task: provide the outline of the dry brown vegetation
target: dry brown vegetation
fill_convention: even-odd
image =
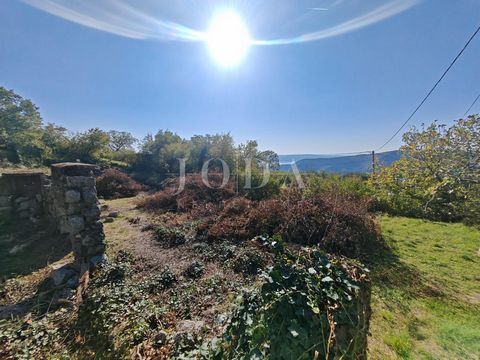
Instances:
[[[128,175],[118,170],[114,169],[107,169],[103,174],[96,179],[96,184],[98,195],[103,197],[107,199],[111,199],[136,196],[140,191],[144,190],[144,186],[143,186],[137,182]]]

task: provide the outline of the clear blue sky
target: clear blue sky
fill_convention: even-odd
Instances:
[[[399,127],[434,83],[480,23],[480,0],[428,0],[418,1],[390,16],[380,14],[367,25],[314,41],[266,46],[253,46],[239,67],[224,70],[213,62],[203,42],[165,38],[162,28],[153,28],[153,21],[143,24],[136,18],[136,23],[106,0],[97,8],[98,0],[81,9],[88,20],[55,15],[37,8],[48,5],[48,0],[29,0],[30,4],[14,0],[0,0],[0,84],[33,100],[39,107],[45,121],[59,124],[76,131],[96,127],[129,131],[140,138],[159,129],[169,129],[185,137],[195,134],[231,132],[237,142],[256,138],[263,149],[269,148],[281,153],[329,153],[361,151],[378,147]],[[305,33],[326,30],[368,13],[389,2],[372,0],[210,1],[157,1],[131,2],[136,9],[158,20],[173,22],[201,31],[206,30],[213,12],[227,3],[238,11],[254,39],[289,39]],[[427,103],[411,122],[415,125],[437,119],[448,122],[462,115],[480,91],[480,36],[478,36]],[[387,149],[392,149],[401,145],[398,137]],[[480,102],[471,111],[480,112]]]

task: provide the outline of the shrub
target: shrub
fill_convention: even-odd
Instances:
[[[185,276],[190,277],[188,278],[196,279],[202,276],[205,270],[205,269],[204,265],[200,262],[196,260],[194,260],[185,270],[184,272]]]
[[[306,183],[305,195],[310,196],[319,195],[325,192],[339,192],[343,194],[361,198],[370,195],[370,188],[369,188],[366,176],[356,175],[339,175],[333,174],[321,173],[319,174],[310,174]]]
[[[370,290],[366,272],[360,266],[348,264],[344,261],[330,259],[318,250],[305,251],[299,256],[294,256],[286,250],[280,250],[275,264],[268,272],[263,274],[264,282],[260,289],[244,295],[241,303],[236,309],[221,342],[213,348],[208,358],[219,359],[242,359],[246,358],[267,359],[331,359],[335,358],[358,359],[365,359],[370,312]]]
[[[170,211],[174,212],[177,211],[177,204],[175,196],[171,192],[167,191],[162,191],[145,197],[139,200],[140,201],[136,204],[140,207],[150,211],[163,211],[167,212]]]
[[[138,206],[149,210],[160,211],[172,211],[185,212],[200,207],[205,206],[205,204],[215,205],[217,207],[221,207],[225,201],[235,196],[235,187],[233,183],[229,182],[222,188],[223,174],[213,173],[208,175],[211,188],[204,184],[200,174],[188,175],[185,179],[184,189],[177,194],[179,186],[178,179],[168,179],[163,184],[164,190],[152,195],[146,197],[139,202]]]
[[[160,226],[155,228],[155,232],[157,240],[161,242],[165,243],[169,246],[176,246],[184,244],[186,241],[186,237],[184,233],[178,229],[172,228],[167,228]]]
[[[257,169],[252,169],[251,178],[251,189],[245,189],[245,178],[242,173],[239,177],[239,187],[241,194],[248,198],[252,200],[262,200],[270,198],[280,194],[282,186],[282,182],[280,178],[274,177],[270,173],[270,177],[265,185],[262,186],[264,179],[263,173]]]
[[[233,267],[234,271],[248,275],[253,275],[257,274],[259,270],[261,270],[264,266],[265,262],[261,255],[257,252],[249,250],[244,251],[235,258],[233,262]]]
[[[149,287],[150,292],[154,292],[158,290],[162,290],[166,289],[170,287],[176,282],[177,282],[177,278],[174,273],[172,273],[170,269],[167,267],[161,273],[157,275],[153,275],[150,282]]]
[[[143,187],[129,176],[122,172],[115,169],[107,169],[102,175],[97,178],[96,183],[98,195],[102,196],[106,198],[112,198],[131,197],[136,195],[143,190]]]
[[[379,231],[373,217],[368,211],[369,199],[361,199],[336,192],[328,192],[310,197],[305,197],[299,190],[291,190],[286,192],[279,198],[260,201],[241,215],[232,216],[224,210],[218,217],[207,222],[199,230],[207,232],[207,237],[213,240],[246,240],[259,235],[267,235],[280,234],[286,241],[306,245],[312,245],[317,244],[327,251],[353,257],[360,256],[372,241],[379,239]]]

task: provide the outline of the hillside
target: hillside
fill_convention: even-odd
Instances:
[[[331,173],[338,173],[342,174],[353,173],[365,173],[370,171],[372,162],[372,158],[371,154],[362,154],[360,155],[346,156],[330,158],[317,158],[313,159],[309,158],[305,158],[301,160],[296,161],[296,165],[300,171],[323,171]],[[399,151],[391,151],[377,154],[377,158],[380,164],[385,165],[389,165],[395,161],[399,160],[401,156]],[[291,166],[287,164],[282,164],[280,168],[281,171],[292,171]]]

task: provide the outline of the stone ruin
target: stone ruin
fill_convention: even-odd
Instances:
[[[100,220],[100,211],[95,184],[95,174],[100,170],[95,165],[76,163],[60,163],[51,166],[51,178],[40,172],[32,172],[8,173],[0,175],[0,219],[9,217],[25,223],[32,222],[32,223],[47,222],[56,226],[63,239],[71,242],[73,252],[75,258],[74,267],[76,271],[82,274],[105,260],[105,238],[103,230],[103,225]]]

